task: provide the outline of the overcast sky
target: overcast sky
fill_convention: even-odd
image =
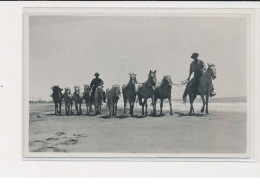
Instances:
[[[178,83],[188,77],[189,70],[189,66],[192,60],[190,57],[193,52],[197,52],[200,54],[199,58],[205,62],[215,63],[217,72],[217,78],[213,81],[217,97],[239,97],[246,96],[246,81],[247,45],[246,18],[210,17],[206,18],[198,17],[189,18],[185,17],[121,17],[59,16],[31,16],[29,20],[29,34],[30,54],[29,58],[30,66],[30,100],[36,100],[40,98],[44,100],[50,100],[51,89],[52,85],[59,84],[62,88],[67,87],[73,88],[74,85],[79,85],[83,92],[83,84],[89,84],[94,77],[94,73],[98,71],[105,84],[105,88],[109,88],[113,84],[123,84],[129,81],[129,72],[133,72],[137,73],[137,81],[142,82],[146,80],[149,70],[157,70],[157,79],[160,81],[165,74],[171,75],[174,83]],[[172,99],[181,99],[185,87],[173,87],[172,94]]]

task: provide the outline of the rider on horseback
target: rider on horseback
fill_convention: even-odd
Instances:
[[[100,78],[99,77],[100,74],[97,72],[93,75],[97,77],[93,79],[90,85],[91,90],[92,88],[91,98],[93,101],[96,89],[98,86],[102,86],[102,88],[104,83],[103,80]],[[103,96],[104,98],[103,100],[106,104],[106,99],[105,92],[103,89]]]
[[[190,77],[194,71],[194,76],[191,82],[191,83],[193,86],[194,94],[196,95],[198,94],[199,80],[203,74],[204,71],[206,70],[205,65],[203,61],[198,59],[199,54],[197,53],[193,53],[191,57],[193,59],[194,59],[190,65],[190,68],[188,80],[190,80]],[[216,95],[216,93],[214,91],[213,85],[211,81],[212,89],[210,93],[210,97],[212,97]]]

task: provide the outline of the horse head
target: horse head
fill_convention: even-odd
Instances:
[[[90,94],[91,90],[90,86],[88,84],[84,84],[84,92],[88,94]]]
[[[216,78],[216,69],[214,64],[209,64],[208,62],[208,70],[210,73],[213,80]]]
[[[129,73],[130,77],[130,83],[134,84],[137,83],[136,76],[138,74],[133,73]]]
[[[67,94],[71,94],[71,89],[68,87],[65,88],[65,93]]]
[[[52,87],[50,88],[52,89],[54,93],[61,92],[63,89],[58,86],[60,85],[55,85]]]
[[[172,87],[173,83],[172,84],[171,76],[169,75],[164,75],[162,80],[162,84],[167,86]]]
[[[154,71],[150,70],[148,77],[148,81],[150,85],[151,86],[155,86],[156,82],[157,82],[156,75],[156,70]]]
[[[74,86],[74,94],[75,94],[79,95],[80,93],[80,87],[78,86]]]
[[[120,90],[120,85],[114,85],[112,86],[113,92],[113,94],[118,98],[120,98],[121,93]]]

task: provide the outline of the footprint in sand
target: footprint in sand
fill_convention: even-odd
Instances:
[[[41,148],[34,150],[32,151],[34,152],[68,152],[66,150],[58,148],[59,147],[43,147],[45,148]]]
[[[78,139],[68,138],[70,139],[65,140],[65,142],[61,142],[60,144],[63,145],[73,145],[78,143]]]
[[[45,140],[50,141],[55,141],[60,139],[58,138],[48,138]]]
[[[56,132],[55,135],[60,136],[65,135],[65,133],[63,132]]]
[[[89,137],[87,135],[83,134],[73,134],[73,136],[78,137]]]
[[[36,141],[31,141],[29,144],[29,146],[39,145],[44,144],[44,145],[47,144],[45,141],[35,140]]]

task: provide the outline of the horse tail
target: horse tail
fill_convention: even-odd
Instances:
[[[186,105],[186,100],[188,93],[188,91],[186,87],[184,93],[182,97],[184,105],[185,103]]]

